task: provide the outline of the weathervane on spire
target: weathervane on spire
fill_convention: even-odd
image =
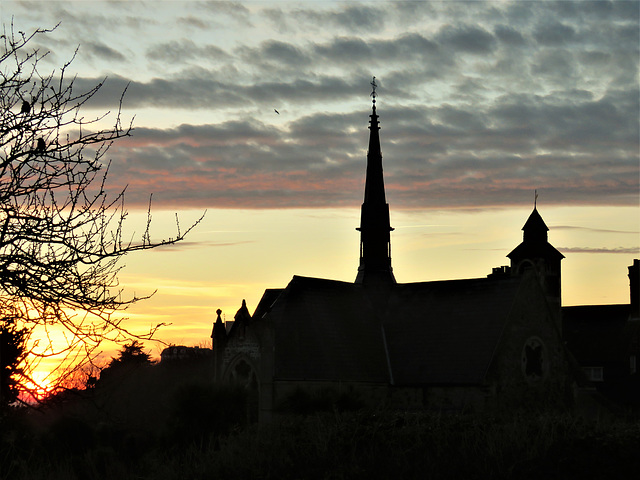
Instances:
[[[375,80],[375,76],[373,76],[372,82],[369,83],[372,85],[372,90],[371,97],[373,97],[373,99],[372,101],[375,107],[377,93],[376,95],[376,89],[377,85]]]
[[[537,202],[538,196],[537,189],[535,189],[534,192],[534,209],[538,208],[537,207]]]

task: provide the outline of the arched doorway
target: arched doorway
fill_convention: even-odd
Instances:
[[[234,385],[243,388],[247,393],[247,420],[250,422],[257,422],[259,413],[259,394],[260,386],[259,379],[254,366],[250,359],[245,356],[238,356],[230,365],[225,379],[228,384]]]

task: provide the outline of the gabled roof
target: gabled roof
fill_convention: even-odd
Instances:
[[[527,242],[522,242],[506,256],[511,259],[520,258],[544,258],[560,260],[565,256],[549,243]]]
[[[475,279],[406,284],[398,285],[391,297],[388,307],[389,314],[385,320],[385,327],[395,382],[399,384],[479,384],[483,382],[505,328],[521,279],[512,277],[503,277],[495,279]]]
[[[253,319],[260,319],[264,317],[271,309],[274,303],[280,295],[284,290],[283,287],[278,289],[267,289],[264,293],[256,308],[253,315]]]
[[[363,285],[313,278],[295,276],[279,297],[267,318],[272,322],[275,338],[275,377],[279,379],[294,379],[375,382],[389,382],[389,375],[379,319],[365,295]]]
[[[234,321],[229,332],[228,336],[232,337],[236,335],[238,329],[239,329],[243,326],[245,327],[255,321],[263,318],[270,310],[273,304],[280,294],[285,289],[266,289],[258,305],[255,310],[253,316],[249,312],[244,299],[240,308],[234,316]]]
[[[424,384],[482,384],[500,341],[521,280],[511,277],[402,284],[391,286],[385,308],[375,309],[372,300],[379,304],[379,295],[370,300],[368,290],[363,285],[328,280],[295,276],[278,298],[267,318],[272,322],[275,334],[275,375],[276,379],[351,381],[393,383],[397,385]]]

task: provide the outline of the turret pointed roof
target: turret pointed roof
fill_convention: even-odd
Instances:
[[[549,229],[535,207],[522,229],[524,233],[524,241],[533,240],[547,241],[548,238],[547,233]]]
[[[382,164],[382,157],[379,133],[380,128],[375,103],[372,108],[372,113],[370,116],[370,131],[369,144],[367,158],[367,166],[365,187],[364,202],[374,204],[386,204],[386,200]]]
[[[534,205],[533,211],[522,228],[523,232],[523,242],[507,255],[508,258],[537,258],[537,257],[561,259],[565,257],[548,242],[548,233],[549,229],[537,210],[537,206]]]
[[[221,318],[222,310],[218,308],[216,312],[217,314],[217,318],[214,324],[212,332],[211,337],[215,342],[224,342],[227,337],[226,328],[224,323]]]

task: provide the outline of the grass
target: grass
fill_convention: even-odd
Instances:
[[[243,392],[229,388],[215,388],[194,368],[192,378],[179,371],[148,370],[66,400],[39,411],[0,411],[0,479],[86,480],[133,479],[369,479],[558,479],[635,478],[640,467],[640,422],[636,416],[609,417],[605,420],[590,420],[573,413],[510,412],[495,416],[368,410],[353,401],[327,394],[317,398],[298,398],[289,413],[274,425],[248,424]]]
[[[171,441],[171,437],[153,437],[122,431],[115,435],[67,418],[53,425],[44,436],[8,440],[4,434],[1,457],[3,478],[80,479],[175,479],[179,478],[198,479],[385,479],[389,478],[468,479],[515,479],[622,478],[628,472],[635,476],[640,466],[640,422],[622,419],[607,423],[591,422],[565,414],[511,415],[500,418],[419,413],[375,412],[360,411],[289,416],[276,426],[239,425],[230,430]]]

